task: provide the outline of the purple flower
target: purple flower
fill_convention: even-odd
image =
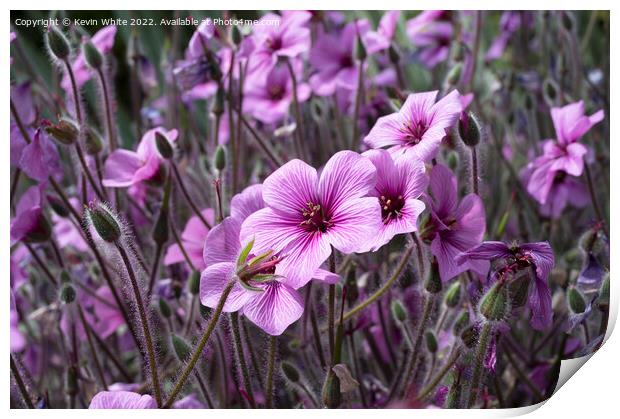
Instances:
[[[148,131],[144,134],[136,152],[122,149],[118,149],[111,153],[105,163],[104,168],[103,185],[107,187],[127,187],[154,178],[159,172],[160,166],[164,161],[157,150],[155,139],[156,132],[166,137],[168,141],[174,144],[178,134],[176,129],[167,131],[161,127],[157,127]]]
[[[493,41],[485,56],[486,61],[491,61],[500,58],[513,35],[524,23],[528,25],[531,21],[531,15],[526,11],[506,11],[502,13],[500,20],[500,33]]]
[[[369,159],[351,151],[341,151],[333,156],[327,163],[319,176],[314,168],[299,160],[292,160],[277,170],[264,181],[263,198],[267,207],[251,215],[243,224],[241,232],[242,241],[254,238],[257,253],[271,250],[281,254],[284,275],[288,277],[290,285],[296,288],[303,286],[332,253],[332,246],[344,253],[367,251],[375,244],[374,238],[382,228],[381,213],[378,199],[367,196],[375,187],[376,169]]]
[[[26,145],[22,151],[19,163],[19,167],[31,178],[38,181],[44,181],[51,175],[57,175],[60,171],[60,160],[56,146],[42,129],[37,129],[34,134],[31,143]]]
[[[364,34],[363,41],[365,47],[368,54],[372,54],[389,48],[396,31],[396,29],[400,15],[400,11],[394,10],[385,12],[380,21],[377,31],[369,31]]]
[[[116,26],[105,26],[92,36],[91,41],[99,50],[103,55],[108,54],[112,49],[114,45],[114,41],[117,30]],[[78,88],[85,84],[91,77],[92,73],[85,60],[83,53],[80,50],[80,52],[75,60],[72,64],[72,69],[74,73],[76,82]],[[60,85],[67,91],[71,91],[71,81],[66,73]]]
[[[309,61],[316,72],[308,79],[314,93],[320,96],[328,96],[333,94],[337,88],[343,88],[349,90],[357,90],[358,78],[358,64],[353,56],[355,40],[359,31],[360,37],[368,31],[369,25],[365,19],[357,22],[349,22],[340,33],[328,33],[320,31],[310,53]]]
[[[500,259],[506,262],[495,271],[494,279],[503,279],[521,270],[533,268],[535,273],[534,280],[530,282],[528,298],[528,306],[532,312],[530,323],[533,328],[541,330],[551,326],[553,314],[550,289],[548,283],[548,277],[555,264],[554,254],[548,242],[540,242],[509,246],[503,242],[495,241],[487,241],[459,255],[456,259],[458,263],[467,263],[473,260],[479,260],[490,261]]]
[[[11,246],[17,242],[23,240],[37,242],[47,240],[50,236],[51,228],[45,217],[42,206],[42,192],[46,184],[31,186],[22,196],[16,206],[15,216],[11,222],[10,230]]]
[[[395,235],[417,231],[417,220],[419,216],[425,209],[425,204],[419,199],[428,185],[429,181],[425,173],[425,167],[421,162],[410,160],[401,159],[395,162],[386,150],[379,149],[367,151],[363,155],[369,158],[375,166],[377,171],[377,179],[375,187],[369,194],[378,198],[381,209],[381,215],[382,227],[379,234],[374,238],[375,242],[373,249],[377,249],[390,241]]]
[[[143,395],[128,391],[103,391],[96,394],[91,401],[88,409],[154,409],[158,407],[155,400],[151,395]]]
[[[254,78],[249,81],[245,89],[243,105],[245,111],[249,113],[257,119],[264,123],[269,124],[278,122],[285,117],[294,98],[293,83],[290,73],[286,65],[281,64],[272,67],[265,78]],[[310,94],[310,89],[306,83],[300,83],[297,87],[297,97],[300,102],[306,101]],[[295,61],[294,66],[296,70],[297,81],[302,72],[302,65],[301,61]]]
[[[199,218],[197,215],[193,215],[188,221],[181,235],[181,241],[186,252],[189,258],[196,268],[200,270],[205,268],[203,257],[203,253],[204,243],[209,230]],[[164,260],[164,265],[171,265],[177,263],[185,262],[185,258],[178,244],[175,243],[168,247]],[[210,225],[214,225],[214,213],[213,209],[209,208],[200,212]]]
[[[88,249],[87,243],[85,241],[80,229],[68,218],[61,217],[54,213],[52,214],[53,230],[54,236],[60,249],[69,246],[73,246],[76,250],[84,252]],[[68,199],[75,210],[79,213],[80,211],[80,203],[76,198],[72,197]]]
[[[488,262],[476,260],[468,261],[462,264],[457,264],[455,260],[456,256],[480,243],[483,239],[486,228],[485,212],[483,203],[479,196],[473,193],[466,196],[459,202],[458,197],[456,176],[446,167],[439,164],[433,167],[430,177],[430,190],[432,198],[430,201],[431,215],[422,235],[425,240],[431,240],[431,253],[437,258],[441,280],[445,282],[459,274],[470,269],[483,276],[488,272],[489,266]]]
[[[34,136],[34,130],[30,127],[36,122],[36,110],[34,107],[31,92],[31,87],[29,82],[25,82],[11,88],[11,100],[15,106],[16,112],[24,126],[30,139]],[[26,139],[24,139],[21,130],[13,118],[13,114],[11,114],[10,137],[10,164],[13,166],[19,166],[23,151],[27,144]]]
[[[450,12],[438,10],[431,10],[422,12],[414,18],[407,22],[406,32],[412,44],[419,47],[418,57],[421,63],[430,70],[440,62],[444,61],[448,58],[450,46],[452,42],[453,27],[450,18]]]
[[[409,159],[416,159],[424,162],[428,162],[435,157],[447,130],[453,126],[459,117],[462,107],[458,91],[454,90],[436,103],[437,91],[411,94],[398,112],[380,118],[363,141],[370,147],[375,148],[390,146],[389,151],[397,158],[403,157]]]

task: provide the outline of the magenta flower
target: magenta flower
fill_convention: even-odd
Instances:
[[[456,258],[458,263],[467,263],[473,260],[479,260],[489,261],[501,259],[505,262],[494,274],[493,279],[499,280],[523,270],[533,268],[535,273],[535,278],[530,284],[528,298],[528,306],[532,312],[530,323],[533,328],[541,330],[551,326],[553,316],[551,296],[551,292],[548,283],[548,277],[555,264],[554,254],[548,242],[540,242],[509,246],[503,242],[495,241],[487,241],[463,253]]]
[[[549,170],[549,166],[542,166],[540,170],[535,170],[534,165],[530,164],[521,171],[520,176],[524,184],[528,185],[529,192],[535,197],[540,196],[540,190],[534,190],[532,186],[532,191],[529,190],[529,185],[539,185],[543,185],[546,196],[544,204],[540,204],[539,209],[540,214],[547,217],[558,218],[569,204],[577,208],[582,208],[588,205],[592,201],[585,185],[578,179],[568,175],[563,171],[555,171]],[[533,172],[542,177],[532,180]],[[553,179],[547,180],[545,177],[553,175]],[[533,163],[539,162],[537,158]]]
[[[375,187],[376,169],[369,159],[351,151],[341,151],[333,156],[327,163],[319,176],[314,168],[299,160],[290,161],[270,175],[263,183],[263,198],[267,207],[249,216],[243,224],[241,231],[241,241],[255,239],[255,252],[273,251],[282,255],[283,259],[280,264],[289,284],[296,288],[304,286],[332,252],[331,245],[343,253],[367,251],[376,244],[374,239],[382,227],[380,206],[376,198],[367,196]]]
[[[59,247],[64,248],[70,246],[74,247],[78,251],[84,252],[88,250],[88,246],[83,237],[80,230],[69,218],[61,217],[53,212],[52,216],[53,228],[53,233]],[[81,212],[80,203],[75,197],[69,198],[70,203],[77,212]]]
[[[103,55],[107,54],[112,50],[117,30],[116,26],[105,26],[92,36],[91,41],[99,50]],[[80,51],[72,66],[78,88],[85,84],[91,77],[92,73],[85,60],[83,53]],[[70,79],[66,73],[62,80],[61,85],[66,91],[70,91],[71,89]]]
[[[51,175],[56,175],[61,172],[60,164],[60,160],[56,146],[42,129],[37,129],[34,134],[31,143],[24,146],[21,153],[21,157],[19,161],[19,167],[31,178],[40,182],[45,180]]]
[[[296,57],[310,50],[310,29],[306,26],[312,16],[308,11],[283,11],[281,16],[271,13],[265,14],[253,28],[252,41],[254,48],[249,59],[249,73],[257,72],[265,74],[275,65],[280,57],[288,59]]]
[[[10,242],[11,246],[21,240],[37,242],[47,240],[50,236],[51,228],[45,217],[42,206],[42,192],[46,185],[42,184],[29,187],[21,197],[16,207],[15,216],[11,222],[10,229]]]
[[[580,176],[584,169],[584,157],[589,149],[578,140],[594,125],[602,120],[605,113],[601,110],[590,116],[585,116],[584,103],[580,101],[561,108],[551,108],[551,114],[557,137],[556,141],[552,140],[546,140],[543,146],[543,154],[528,165],[528,170],[532,171],[528,179],[527,188],[528,192],[541,204],[546,204],[551,190],[555,183],[558,176],[562,173],[573,176]]]
[[[422,12],[414,18],[407,22],[406,32],[412,44],[418,47],[418,59],[424,66],[430,69],[434,68],[437,64],[447,59],[452,41],[453,30],[449,11],[435,10],[431,10]]]
[[[159,173],[160,166],[164,161],[158,152],[155,140],[155,133],[157,132],[166,137],[170,143],[174,144],[176,140],[178,133],[176,129],[167,131],[161,127],[157,127],[146,132],[143,136],[136,152],[122,149],[118,149],[112,152],[105,162],[104,168],[103,185],[107,187],[116,187],[120,188],[134,185],[138,183],[152,179]]]
[[[431,214],[428,224],[424,229],[423,238],[431,241],[431,252],[437,259],[441,279],[445,282],[465,271],[472,270],[481,275],[486,275],[490,264],[486,261],[474,260],[458,265],[455,260],[456,256],[480,243],[485,234],[486,226],[485,212],[483,203],[479,196],[473,193],[466,196],[459,202],[458,197],[456,176],[446,167],[439,164],[433,167],[430,177],[430,190],[432,198],[430,202]]]
[[[428,162],[434,158],[446,133],[456,122],[462,109],[459,92],[455,90],[436,102],[437,91],[411,94],[398,112],[379,118],[374,126],[364,140],[365,144],[372,148],[378,148],[390,146],[389,151],[396,158],[405,158]]]
[[[244,111],[249,113],[261,122],[268,124],[279,122],[288,114],[289,108],[294,99],[293,82],[289,71],[286,65],[281,64],[273,66],[265,78],[254,78],[249,81],[245,89],[243,105]],[[308,85],[304,83],[299,83],[297,87],[297,97],[300,102],[306,101],[310,94],[310,89]],[[294,66],[298,75],[295,75],[298,81],[302,72],[302,65],[301,61],[295,61]]]
[[[327,33],[321,30],[310,53],[309,60],[316,73],[310,77],[309,82],[314,93],[320,96],[328,96],[333,94],[337,88],[343,88],[349,90],[356,90],[358,82],[358,64],[353,56],[355,40],[359,31],[361,37],[369,30],[369,23],[365,20],[349,23],[338,33]]]
[[[196,269],[201,270],[205,268],[203,257],[203,253],[204,243],[209,230],[199,218],[197,215],[193,215],[188,221],[181,235],[181,241],[186,252],[189,258],[196,268]],[[185,258],[178,244],[175,243],[168,247],[164,260],[164,265],[170,265],[185,262]],[[209,208],[200,212],[210,225],[214,225],[214,213],[213,209]]]
[[[368,54],[372,54],[389,48],[396,31],[398,20],[400,16],[400,11],[393,10],[389,11],[386,11],[380,20],[379,25],[376,31],[369,31],[364,34],[363,41],[365,47]]]
[[[379,234],[374,238],[375,242],[373,250],[377,249],[390,241],[395,235],[417,231],[417,222],[419,215],[425,210],[425,204],[419,199],[428,185],[429,181],[425,173],[425,167],[421,162],[402,159],[395,162],[387,151],[379,149],[369,151],[363,154],[370,159],[377,169],[377,179],[375,187],[369,194],[378,198],[381,209],[381,215],[382,227]]]
[[[30,138],[34,137],[34,131],[31,127],[35,122],[37,117],[35,108],[32,99],[30,82],[25,82],[11,87],[11,99],[16,108],[16,112],[24,126]],[[13,166],[19,166],[23,151],[27,144],[18,125],[13,119],[13,115],[11,112],[10,135],[10,164]]]
[[[499,58],[503,55],[504,51],[510,40],[518,29],[524,24],[528,25],[532,22],[532,17],[530,13],[526,11],[506,11],[502,13],[500,20],[500,33],[493,41],[485,56],[486,61],[491,61]]]
[[[154,409],[158,407],[155,400],[151,395],[143,395],[128,391],[103,391],[96,394],[91,401],[88,409]]]

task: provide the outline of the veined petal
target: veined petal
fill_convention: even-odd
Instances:
[[[303,312],[304,303],[299,293],[288,285],[275,281],[259,286],[265,291],[256,293],[243,308],[243,313],[247,318],[264,331],[269,334],[274,336],[281,335],[287,327],[299,319]]]
[[[157,407],[155,399],[149,395],[143,395],[128,391],[103,391],[96,394],[91,401],[88,409],[156,409]]]
[[[263,198],[267,206],[278,212],[297,215],[301,216],[301,212],[306,206],[308,202],[317,203],[317,186],[318,178],[316,170],[304,162],[296,159],[287,163],[270,175],[263,183]]]
[[[379,202],[376,197],[366,197],[364,198],[351,199],[343,203],[338,207],[338,211],[334,213],[331,220],[333,226],[328,229],[325,235],[331,244],[337,249],[344,253],[362,252],[370,250],[374,245],[373,240],[379,232],[382,226],[381,217],[381,210]]]
[[[143,164],[143,162],[135,152],[127,150],[118,149],[111,153],[105,162],[104,167],[103,185],[106,187],[127,187],[132,185],[134,175],[140,168]]]
[[[226,262],[221,262],[208,267],[201,273],[200,288],[200,300],[202,304],[208,307],[213,308],[217,307],[220,299],[228,283],[234,278],[236,267],[234,263]],[[237,311],[243,307],[252,296],[252,292],[245,289],[236,281],[224,305],[223,311],[228,312],[232,312]]]
[[[239,219],[232,217],[228,217],[211,229],[207,235],[204,243],[203,258],[206,266],[210,266],[217,263],[224,262],[234,262],[241,249],[240,239],[239,238],[241,223]]]

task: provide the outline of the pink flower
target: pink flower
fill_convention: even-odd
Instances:
[[[390,146],[389,150],[396,159],[400,157],[428,162],[433,159],[436,155],[442,140],[446,136],[446,131],[454,125],[462,109],[460,94],[455,89],[442,99],[435,103],[438,91],[410,94],[399,112],[379,118],[374,126],[364,140],[369,147],[376,148]]]
[[[178,133],[176,129],[167,131],[161,127],[157,127],[148,131],[144,134],[136,152],[122,149],[114,150],[107,159],[104,166],[104,170],[103,185],[107,187],[127,187],[153,178],[158,174],[160,167],[164,160],[159,154],[155,141],[155,133],[157,132],[166,137],[173,145],[176,140]]]
[[[430,179],[430,190],[432,198],[430,202],[431,214],[429,221],[430,226],[425,227],[424,239],[431,239],[431,252],[437,259],[441,279],[445,282],[461,273],[471,269],[483,276],[490,270],[488,261],[471,260],[459,265],[455,260],[456,256],[479,244],[483,239],[486,228],[485,212],[483,203],[479,196],[473,193],[466,196],[459,202],[457,191],[457,180],[454,174],[446,167],[438,164],[432,168]]]
[[[378,199],[367,196],[375,187],[376,169],[370,160],[351,151],[341,151],[333,156],[327,163],[319,176],[314,168],[299,160],[292,160],[277,170],[264,181],[263,198],[267,207],[249,216],[243,224],[241,231],[242,242],[254,238],[255,252],[259,253],[271,250],[284,257],[280,264],[289,284],[295,288],[301,287],[311,279],[316,271],[327,259],[332,252],[331,245],[343,253],[367,251],[375,244],[374,238],[381,229],[381,212]]]
[[[103,391],[96,394],[91,401],[88,409],[154,409],[158,407],[155,400],[151,395],[143,395],[128,391]]]
[[[450,12],[439,10],[430,10],[422,12],[414,18],[408,21],[406,31],[411,43],[419,48],[418,57],[420,62],[426,67],[430,69],[434,67],[440,62],[445,61],[448,57],[453,31],[452,24],[450,20]]]
[[[55,213],[52,214],[53,232],[59,247],[64,248],[68,246],[72,246],[79,251],[85,252],[88,248],[88,247],[78,227],[68,218],[61,217]],[[80,210],[80,202],[76,198],[72,197],[68,199],[75,210],[76,209],[79,214]]]
[[[425,210],[425,205],[419,198],[424,192],[429,182],[425,172],[425,167],[421,162],[402,159],[395,162],[387,151],[379,149],[369,151],[363,154],[371,160],[377,169],[377,180],[374,190],[370,191],[370,196],[375,196],[379,201],[381,208],[382,227],[380,233],[374,238],[375,242],[373,249],[377,249],[390,241],[395,235],[417,231],[417,222],[419,215]]]
[[[363,42],[368,54],[372,54],[389,48],[396,31],[398,20],[400,16],[400,11],[393,10],[391,11],[386,11],[379,23],[377,31],[367,31],[363,37]]]
[[[209,230],[199,218],[197,215],[193,215],[188,221],[181,235],[181,241],[186,252],[189,258],[196,268],[200,270],[204,269],[203,253],[204,243]],[[164,265],[171,265],[177,263],[185,262],[185,258],[178,244],[175,243],[168,247],[164,260]],[[210,225],[214,225],[214,213],[213,209],[209,208],[200,212]]]
[[[21,153],[21,157],[19,161],[19,167],[31,178],[38,181],[44,181],[51,175],[56,175],[61,172],[60,164],[60,160],[56,146],[42,129],[37,129],[30,144],[25,145]]]
[[[116,26],[105,26],[92,36],[91,41],[99,50],[103,55],[108,54],[112,49],[114,45],[114,40],[117,30]],[[78,88],[85,84],[91,77],[91,71],[86,62],[83,54],[80,50],[80,52],[75,60],[72,64],[72,68],[75,76],[76,82]],[[70,79],[66,73],[60,85],[67,91],[71,91]]]
[[[45,217],[42,206],[42,192],[46,184],[31,186],[21,197],[16,207],[15,216],[11,222],[10,229],[10,241],[11,246],[17,242],[22,240],[38,242],[47,240],[50,236],[51,228]]]

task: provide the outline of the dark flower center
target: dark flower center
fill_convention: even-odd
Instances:
[[[556,184],[562,183],[566,177],[566,172],[562,171],[557,171],[554,177],[553,183]]]
[[[323,233],[327,231],[333,224],[328,214],[327,215],[320,204],[315,204],[307,201],[306,207],[302,209],[302,214],[305,220],[300,223],[307,231],[312,232],[318,231]]]
[[[353,67],[354,65],[353,57],[350,55],[344,55],[340,57],[339,63],[342,68],[346,68]]]
[[[378,198],[381,206],[382,218],[384,224],[388,224],[392,220],[399,219],[402,215],[402,210],[404,206],[405,201],[402,195],[398,195],[397,197],[390,197],[382,195]]]
[[[285,93],[285,89],[283,85],[279,84],[271,85],[268,89],[269,98],[273,100],[278,100],[282,99]]]
[[[282,48],[282,39],[279,37],[275,37],[273,38],[269,38],[266,40],[266,44],[268,48],[272,51],[276,51]]]
[[[403,128],[405,135],[406,142],[411,145],[419,144],[428,128],[428,125],[425,120],[409,121]]]

